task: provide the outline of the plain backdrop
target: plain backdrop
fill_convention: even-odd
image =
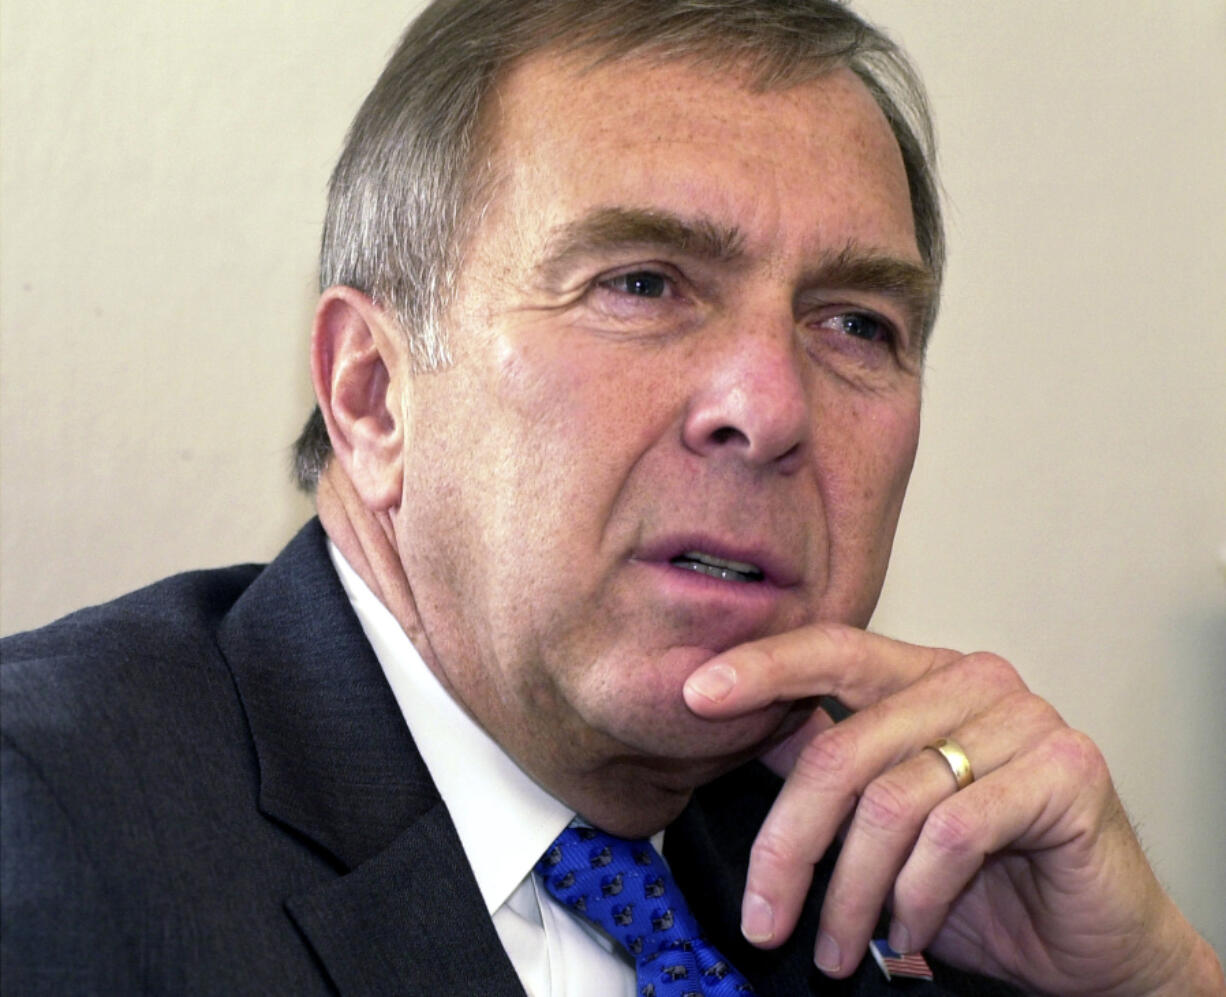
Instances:
[[[864,0],[857,8],[891,29],[917,59],[931,90],[941,141],[951,247],[946,299],[927,367],[924,438],[876,629],[908,640],[1005,653],[1039,692],[1100,743],[1161,878],[1221,953],[1226,951],[1226,202],[1226,5],[1216,0],[993,0]],[[417,4],[323,1],[5,0],[0,6],[3,178],[0,193],[0,417],[0,530],[3,546],[0,628],[15,632],[178,570],[271,557],[311,511],[288,483],[289,447],[310,407],[307,347],[326,179],[350,119]]]

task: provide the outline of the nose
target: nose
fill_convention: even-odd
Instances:
[[[732,456],[752,466],[771,467],[789,474],[802,464],[811,439],[812,406],[789,320],[786,330],[729,336],[725,347],[709,358],[686,413],[682,432],[685,448],[706,457]]]

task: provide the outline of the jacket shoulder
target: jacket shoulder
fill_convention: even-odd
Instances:
[[[327,985],[281,905],[286,897],[336,875],[332,861],[259,810],[260,763],[234,669],[236,656],[266,661],[271,674],[292,684],[294,658],[284,656],[279,643],[294,614],[318,614],[318,603],[336,593],[310,594],[330,569],[319,524],[313,522],[271,566],[246,565],[179,575],[0,643],[3,721],[0,832],[4,855],[1,960],[5,991],[32,993],[225,992],[318,992]]]
[[[233,689],[215,637],[222,619],[260,571],[259,566],[247,566],[189,573],[172,577],[107,603],[79,611],[39,629],[5,638],[0,644],[0,697],[6,746],[42,763],[48,775],[72,762],[96,769],[109,757],[117,765],[140,762],[133,754],[139,749],[150,749],[170,730],[198,717],[206,701]]]
[[[263,568],[261,564],[246,564],[223,568],[186,572],[162,580],[105,603],[76,611],[45,626],[0,639],[0,662],[6,669],[18,663],[41,659],[99,659],[111,652],[131,653],[173,643],[176,637],[199,638],[213,632],[221,620]]]

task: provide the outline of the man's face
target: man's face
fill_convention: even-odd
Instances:
[[[405,495],[394,515],[396,539],[436,671],[481,723],[545,786],[608,825],[588,787],[642,786],[642,797],[619,805],[663,812],[680,805],[689,789],[760,746],[789,718],[786,704],[722,725],[695,718],[682,703],[682,682],[701,663],[733,645],[823,619],[866,624],[879,591],[917,440],[920,402],[920,311],[927,295],[900,153],[879,110],[855,76],[843,71],[786,91],[752,93],[736,79],[681,63],[611,62],[591,70],[549,55],[522,63],[499,87],[490,122],[500,184],[472,242],[448,324],[456,364],[443,372],[410,378],[405,389]]]

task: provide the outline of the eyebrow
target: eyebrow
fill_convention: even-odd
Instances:
[[[723,226],[704,218],[686,219],[672,213],[657,210],[610,207],[599,209],[561,227],[550,235],[545,256],[537,268],[547,280],[555,279],[577,258],[634,246],[649,246],[672,250],[696,258],[722,263],[734,262],[743,256],[743,240],[738,228]]]

